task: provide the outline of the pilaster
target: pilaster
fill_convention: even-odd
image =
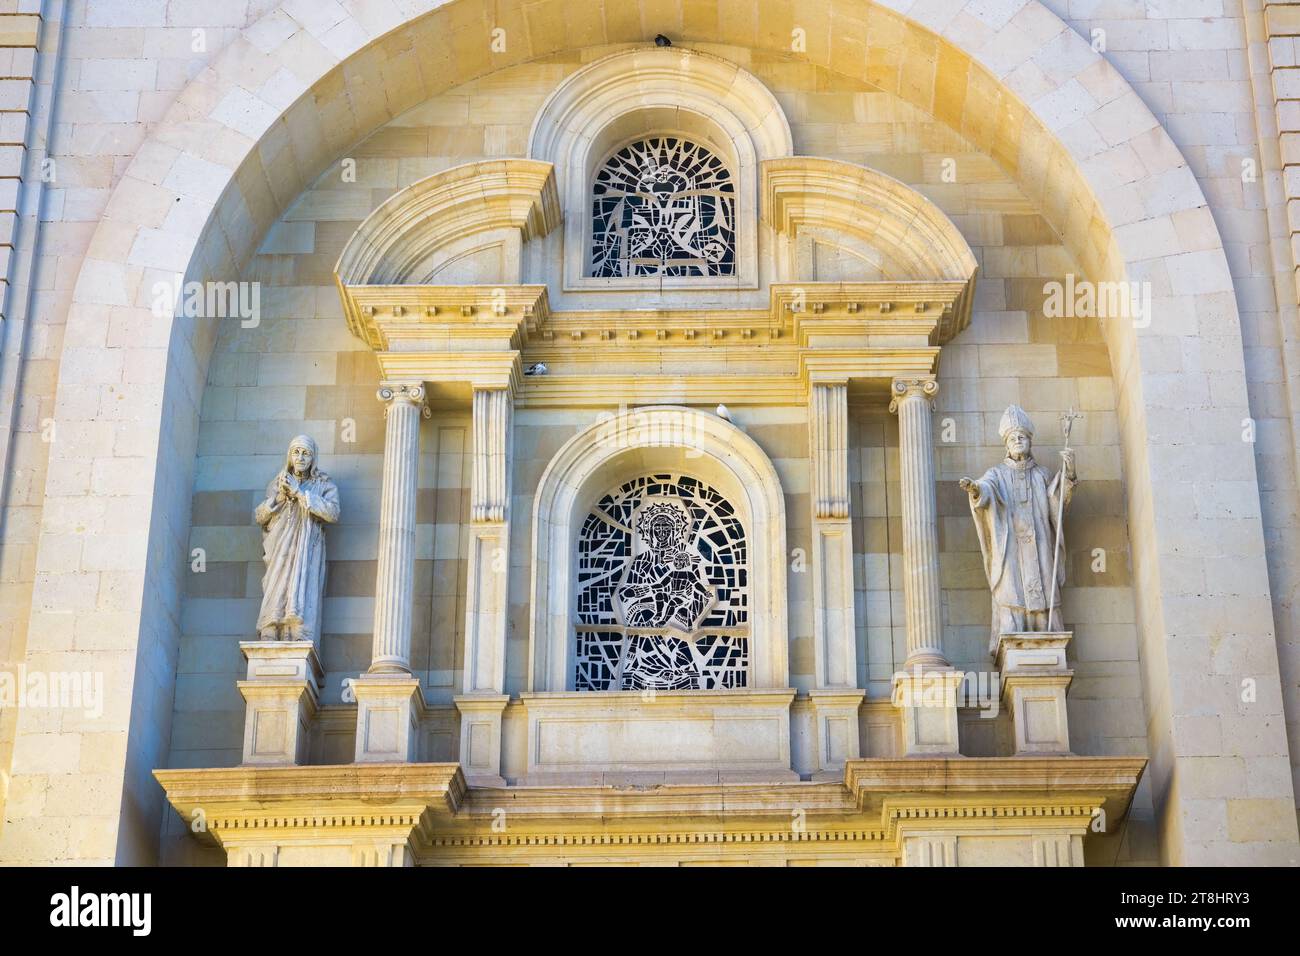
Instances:
[[[809,428],[812,487],[812,546],[815,688],[810,694],[815,725],[815,778],[842,775],[844,761],[861,756],[857,710],[866,693],[857,687],[856,618],[854,603],[853,549],[849,486],[847,381],[843,379],[813,380],[810,384]]]
[[[473,782],[500,782],[501,716],[508,698],[503,695],[508,621],[509,520],[513,393],[511,387],[475,387],[472,392],[472,417],[471,522],[469,530],[468,598],[466,607],[463,694],[455,699],[461,715],[460,756]]]
[[[849,509],[847,381],[813,381],[810,390],[809,426],[812,487],[812,509],[815,665],[818,688],[851,688],[857,686],[856,637],[854,603],[852,534]]]

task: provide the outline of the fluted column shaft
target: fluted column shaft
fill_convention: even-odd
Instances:
[[[946,667],[949,663],[943,653],[938,535],[934,456],[932,437],[932,401],[939,388],[933,376],[893,380],[890,410],[899,416],[900,489],[902,506],[903,574],[907,656],[905,667]]]
[[[409,673],[412,623],[420,421],[428,412],[423,385],[385,385],[379,389],[378,398],[387,404],[384,460],[382,478],[372,657],[368,673]]]
[[[813,382],[810,391],[809,435],[812,478],[812,563],[814,583],[814,661],[817,688],[857,688],[857,676],[852,537],[849,506],[848,420],[847,381]]]
[[[810,437],[813,478],[814,519],[847,518],[849,513],[848,464],[848,425],[847,382],[839,381],[826,383],[816,382],[811,386]]]
[[[464,693],[502,693],[504,686],[508,615],[507,579],[509,550],[510,449],[512,438],[512,393],[507,389],[474,389],[472,398],[473,430],[471,484],[471,514],[468,592],[464,663]]]

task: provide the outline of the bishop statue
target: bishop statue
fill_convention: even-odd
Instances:
[[[958,484],[969,494],[969,504],[975,522],[992,599],[992,624],[991,647],[996,648],[999,634],[1011,632],[1041,632],[1061,629],[1060,596],[1065,574],[1060,523],[1076,483],[1074,452],[1067,446],[1061,450],[1061,469],[1055,476],[1032,458],[1033,422],[1019,406],[1010,405],[1000,420],[999,435],[1006,447],[1006,458],[978,479],[962,478]]]

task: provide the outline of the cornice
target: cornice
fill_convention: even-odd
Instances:
[[[918,806],[952,805],[970,801],[994,805],[1071,801],[1104,807],[1110,820],[1122,819],[1147,763],[1146,757],[1064,756],[985,758],[869,759],[847,761],[845,769],[845,783],[863,809],[879,807],[900,799]]]
[[[279,803],[357,803],[376,809],[384,801],[426,800],[455,812],[467,797],[468,789],[459,763],[388,764],[371,763],[299,767],[245,767],[154,770],[154,775],[177,810],[179,805],[244,805],[264,808]]]
[[[532,332],[546,324],[550,312],[546,285],[364,285],[340,287],[352,330],[376,351],[411,350],[454,350],[479,343],[500,342],[502,347],[520,348]]]

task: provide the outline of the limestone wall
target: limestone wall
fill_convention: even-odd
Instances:
[[[265,333],[282,335],[278,348],[256,347],[225,327],[207,382],[216,399],[204,396],[199,475],[193,492],[195,541],[230,540],[221,561],[209,556],[211,580],[193,581],[185,598],[183,634],[178,661],[166,649],[168,635],[158,635],[143,674],[165,688],[173,665],[177,668],[176,721],[170,755],[176,764],[213,759],[237,746],[227,712],[237,701],[231,677],[239,659],[227,635],[200,633],[212,623],[192,628],[189,622],[203,620],[200,601],[236,602],[225,607],[246,614],[257,593],[256,548],[247,524],[239,534],[225,535],[204,529],[236,528],[235,517],[248,508],[248,498],[265,482],[277,454],[269,450],[310,422],[333,423],[328,441],[325,428],[310,426],[324,443],[326,464],[340,477],[346,507],[359,522],[335,535],[332,554],[340,565],[354,564],[334,573],[327,622],[366,621],[366,533],[362,530],[365,484],[375,472],[377,402],[372,401],[374,368],[339,328],[336,297],[328,282],[328,270],[344,238],[369,209],[398,186],[440,168],[483,155],[518,155],[529,116],[547,86],[573,67],[569,62],[523,67],[514,87],[501,76],[475,94],[466,89],[422,109],[445,109],[442,118],[400,119],[355,151],[359,172],[374,188],[368,199],[362,190],[337,190],[324,181],[313,188],[267,239],[264,252],[248,272],[266,280]],[[19,346],[22,361],[8,365],[0,381],[0,409],[13,409],[14,436],[3,462],[7,476],[0,560],[0,661],[24,660],[39,532],[47,487],[60,488],[75,479],[106,499],[116,493],[110,473],[88,476],[47,474],[48,443],[42,440],[42,424],[54,414],[54,395],[68,305],[94,230],[126,165],[190,80],[218,58],[242,27],[255,24],[250,50],[271,49],[303,24],[315,37],[349,26],[340,5],[310,1],[230,0],[219,4],[136,0],[94,0],[64,4],[38,4],[49,22],[61,24],[63,41],[52,49],[60,58],[57,80],[58,113],[50,150],[59,157],[58,178],[51,184],[44,212],[30,323]],[[1300,757],[1296,716],[1300,711],[1295,615],[1292,599],[1297,583],[1294,442],[1281,345],[1295,331],[1281,319],[1273,282],[1263,182],[1242,176],[1242,161],[1259,157],[1260,136],[1276,135],[1277,129],[1257,126],[1246,56],[1248,16],[1263,17],[1259,0],[1043,0],[1081,34],[1105,30],[1106,57],[1128,79],[1187,157],[1225,241],[1245,343],[1251,410],[1258,426],[1259,505],[1269,540],[1269,581],[1288,718],[1293,766]],[[952,416],[959,424],[956,443],[940,447],[941,481],[991,462],[990,410],[1006,399],[1004,394],[969,395],[978,374],[985,355],[1013,355],[1012,349],[1032,349],[1032,367],[1045,370],[1055,360],[1058,371],[1026,376],[1018,385],[1021,402],[1039,415],[1040,431],[1053,433],[1049,413],[1072,400],[1088,415],[1080,429],[1103,429],[1079,449],[1083,476],[1093,478],[1105,466],[1109,481],[1121,481],[1111,428],[1113,397],[1105,396],[1109,373],[1090,358],[1085,369],[1074,365],[1073,348],[1096,349],[1100,340],[1087,330],[1047,332],[1020,296],[1044,275],[1056,275],[1064,267],[1053,244],[996,238],[995,227],[1032,240],[1037,229],[1034,210],[1023,207],[996,181],[974,187],[968,179],[943,194],[943,184],[934,182],[934,158],[963,152],[942,127],[909,128],[912,117],[892,115],[901,105],[878,94],[863,98],[825,78],[811,79],[804,68],[751,62],[750,67],[776,87],[795,124],[798,149],[870,163],[918,186],[953,215],[981,254],[983,268],[979,310],[971,329],[946,351],[937,420]],[[1142,733],[1141,708],[1131,712],[1141,693],[1124,627],[1131,613],[1122,514],[1112,506],[1111,492],[1098,490],[1098,500],[1079,499],[1071,527],[1076,595],[1066,617],[1078,625],[1079,678],[1071,695],[1073,731],[1081,739],[1118,747]],[[90,859],[111,859],[115,849],[90,827],[74,833],[63,812],[46,801],[68,777],[99,773],[126,749],[126,733],[97,734],[87,728],[50,726],[46,760],[23,771],[38,774],[39,790],[0,794],[7,815],[35,816],[49,808],[57,819],[42,831],[40,843],[16,849],[37,859],[70,851]],[[864,494],[864,530],[857,537],[863,556],[861,613],[868,613],[866,665],[874,693],[891,657],[885,656],[893,636],[870,629],[887,618],[891,577],[884,571],[880,538],[884,494],[870,487],[882,484],[881,447],[893,446],[890,421],[876,411],[862,410],[854,422],[861,450],[859,478]],[[464,421],[451,415],[426,426],[422,560],[435,563],[422,568],[416,578],[458,594],[462,571],[447,564],[438,570],[438,522],[464,505],[450,501],[465,479],[456,477],[455,446]],[[1232,792],[1243,806],[1253,799],[1289,796],[1285,781],[1248,778],[1249,728],[1222,725],[1213,716],[1182,718],[1177,728],[1156,727],[1157,735],[1176,732],[1194,736],[1206,756],[1228,755],[1215,763],[1215,781],[1230,775]],[[958,505],[941,489],[940,507],[945,516],[944,550],[949,622],[961,628],[975,628],[970,541]],[[310,368],[311,382],[279,383],[281,408],[268,409],[244,398],[245,419],[239,419],[239,393],[282,377],[286,342],[298,340],[297,328],[307,329],[315,361]],[[89,344],[114,355],[118,391],[129,390],[141,372],[126,352],[144,331],[105,308],[103,342]],[[454,672],[445,686],[454,686],[458,640],[443,643],[442,633],[459,633],[458,612],[449,611],[444,622],[436,598],[430,602],[429,630],[437,636],[425,647],[431,685],[434,673]],[[1202,804],[1201,816],[1187,824],[1202,831],[1204,842],[1250,840],[1215,789]],[[82,606],[113,609],[115,572],[104,555],[83,555],[79,551],[62,556],[68,566],[101,574],[102,592],[75,596]],[[1015,78],[1025,97],[1047,87],[1052,76],[1075,68],[1065,56],[1047,56],[1026,65]],[[977,17],[963,12],[962,27],[971,46],[1011,17],[1017,4],[992,4]],[[1102,169],[1115,190],[1122,190],[1146,164],[1158,164],[1163,158],[1138,148],[1128,151],[1124,163]],[[327,664],[335,677],[355,667],[360,642],[341,631],[330,635]],[[795,670],[808,669],[809,653],[797,645],[805,636],[797,580],[791,591]],[[752,422],[769,454],[780,458],[779,444],[798,445],[781,423]],[[1080,555],[1091,540],[1108,550],[1107,574],[1079,581],[1086,566]],[[359,424],[356,448],[351,455],[340,450],[338,420],[354,416]],[[1194,694],[1197,688],[1159,684],[1145,689],[1150,700],[1165,701]],[[14,716],[0,713],[0,769],[8,768]],[[107,444],[126,448],[139,439],[126,433],[90,436],[87,453]],[[545,429],[570,427],[562,423],[541,423],[521,414],[519,442]],[[84,655],[95,646],[97,635],[70,632],[66,647]],[[220,479],[220,459],[249,460],[245,472]],[[54,85],[40,90],[32,110],[49,115]],[[185,735],[185,727],[201,727],[207,720],[215,733],[205,739]],[[1206,383],[1190,399],[1207,407],[1215,400]],[[1140,236],[1156,257],[1169,237]],[[355,391],[355,403],[341,410],[328,404],[345,401],[340,383]],[[1199,235],[1202,226],[1189,219],[1180,224],[1180,237]],[[800,531],[801,511],[791,506],[791,545]],[[103,803],[109,815],[120,796],[109,783]],[[1096,140],[1109,142],[1121,131],[1111,127],[1094,130]],[[960,204],[977,196],[984,205],[978,214],[959,209]],[[1095,698],[1081,695],[1095,676],[1103,687]],[[220,444],[239,433],[257,436],[257,442]],[[1007,336],[1003,350],[979,338],[989,334]],[[5,326],[7,355],[13,355],[14,322]],[[166,738],[166,715],[155,715],[155,734]],[[1166,356],[1172,380],[1181,366],[1177,355]],[[1072,368],[1073,386],[1054,377],[1063,368]],[[99,389],[83,389],[81,399],[97,400]],[[204,47],[195,48],[195,28],[204,31]],[[1083,655],[1104,649],[1105,657],[1086,662]],[[897,548],[898,535],[891,535],[883,549]],[[1263,29],[1256,24],[1251,39],[1259,43]],[[155,155],[152,160],[165,170],[168,160]],[[20,11],[38,5],[20,0]],[[1293,306],[1292,297],[1283,295],[1282,305]],[[1143,859],[1150,848],[1131,851]],[[1195,793],[1195,779],[1182,783]],[[1094,671],[1085,681],[1084,662]],[[1035,249],[1031,266],[1025,248]],[[883,600],[886,616],[875,613]],[[990,259],[988,246],[1000,250]],[[511,650],[520,643],[516,630]],[[511,675],[520,673],[512,659]],[[1252,500],[1238,506],[1249,511]]]

